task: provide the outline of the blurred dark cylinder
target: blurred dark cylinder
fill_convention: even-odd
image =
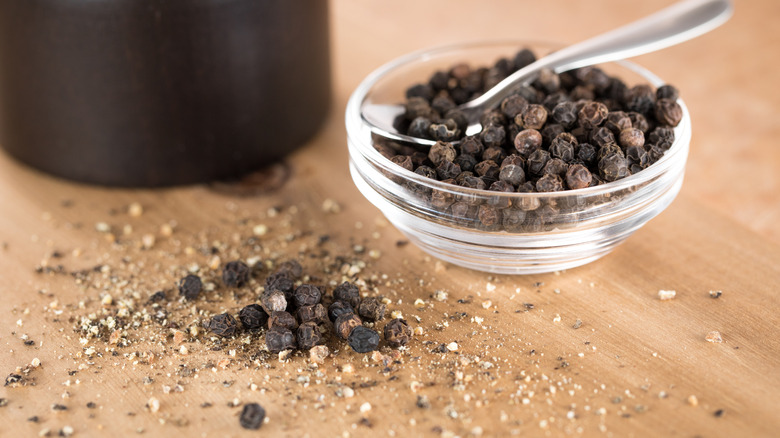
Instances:
[[[14,158],[44,171],[77,181],[122,186],[157,186],[192,183],[240,176],[280,158],[313,136],[327,114],[330,95],[328,3],[323,0],[0,0],[0,143]]]

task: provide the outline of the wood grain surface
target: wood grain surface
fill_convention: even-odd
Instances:
[[[777,436],[780,425],[780,353],[778,289],[780,285],[780,148],[780,90],[777,86],[780,2],[762,0],[737,2],[734,18],[720,29],[687,43],[636,60],[679,88],[692,114],[693,138],[684,187],[672,206],[606,257],[585,267],[546,275],[492,276],[437,262],[411,245],[357,192],[348,174],[343,112],[349,94],[368,72],[399,55],[429,46],[487,38],[519,38],[570,43],[648,14],[672,2],[566,1],[396,2],[335,0],[331,2],[335,102],[325,127],[307,146],[264,174],[267,180],[252,187],[206,185],[158,190],[119,190],[80,185],[45,176],[0,154],[0,373],[23,375],[23,382],[0,387],[0,437],[73,432],[73,436],[163,436],[373,436]],[[176,279],[197,265],[206,279],[219,284],[215,255],[222,261],[256,256],[265,261],[297,258],[317,281],[328,284],[347,277],[362,279],[367,293],[390,298],[389,310],[399,312],[421,331],[404,351],[385,350],[378,356],[356,354],[334,339],[327,342],[334,354],[318,365],[299,352],[284,361],[259,353],[262,334],[216,342],[206,333],[186,332],[211,314],[240,308],[253,300],[251,291],[217,287],[193,304],[172,299],[156,310],[146,302],[153,291],[174,289]],[[139,324],[124,331],[118,345],[92,338],[82,345],[81,318],[119,313],[124,307]],[[243,405],[253,401],[265,406],[268,420],[259,432],[240,429],[237,419]],[[676,298],[661,302],[658,290],[676,290]],[[141,216],[127,214],[132,202],[144,206]],[[705,340],[712,330],[722,334],[721,344]],[[154,322],[159,308],[168,313],[168,323]],[[151,249],[143,249],[143,235],[156,237]],[[95,229],[100,222],[111,228],[112,237]],[[161,232],[161,225],[174,223],[172,235]],[[173,335],[178,330],[187,333],[181,342]]]

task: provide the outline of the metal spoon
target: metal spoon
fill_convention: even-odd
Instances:
[[[483,112],[496,106],[518,86],[529,83],[535,78],[540,69],[547,68],[557,73],[595,64],[623,59],[659,50],[688,40],[710,31],[724,23],[731,17],[733,9],[730,0],[684,0],[651,15],[624,26],[554,52],[517,71],[477,98],[457,107],[466,115],[469,125],[465,134],[472,135],[482,130],[479,119]],[[392,140],[422,145],[432,145],[436,141],[410,136],[397,132],[393,125],[394,119],[405,111],[402,105],[369,104],[363,104],[361,113],[372,132]]]

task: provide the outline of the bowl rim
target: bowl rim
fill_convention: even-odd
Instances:
[[[454,194],[467,194],[491,199],[502,198],[512,199],[559,198],[574,196],[602,195],[627,189],[653,179],[667,171],[675,159],[681,156],[685,157],[690,142],[688,132],[691,128],[690,114],[687,107],[680,97],[677,101],[683,111],[683,116],[678,126],[674,127],[675,141],[659,160],[641,171],[618,180],[591,187],[550,192],[501,192],[460,186],[425,177],[395,164],[385,157],[374,148],[372,141],[366,142],[359,137],[367,136],[371,138],[368,122],[362,117],[361,109],[363,103],[375,84],[384,77],[400,67],[419,61],[427,61],[438,55],[457,52],[462,49],[473,49],[504,46],[518,50],[529,47],[540,47],[554,48],[562,45],[554,43],[540,41],[505,39],[497,40],[493,39],[443,45],[416,51],[396,58],[384,64],[367,75],[354,91],[348,100],[345,112],[345,122],[348,142],[356,146],[361,155],[387,172],[426,187]],[[656,88],[667,83],[647,69],[630,61],[622,60],[595,65],[618,65],[634,72]]]

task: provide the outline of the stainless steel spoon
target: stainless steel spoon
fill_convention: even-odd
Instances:
[[[479,118],[485,110],[495,107],[518,86],[529,83],[535,78],[540,69],[549,68],[557,73],[586,66],[628,58],[662,49],[688,40],[708,32],[726,22],[732,14],[733,9],[730,0],[686,0],[674,4],[656,13],[624,26],[554,52],[517,71],[477,98],[457,107],[466,115],[469,123],[466,135],[478,133],[481,129]],[[436,141],[410,136],[397,132],[393,125],[394,119],[405,111],[403,105],[384,105],[367,103],[362,106],[362,117],[374,133],[392,140],[422,145],[432,145]]]

